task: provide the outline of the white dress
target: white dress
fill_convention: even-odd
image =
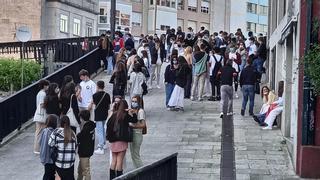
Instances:
[[[172,107],[183,108],[184,106],[184,88],[179,87],[181,86],[176,85],[175,86],[170,99],[168,105],[168,106]]]

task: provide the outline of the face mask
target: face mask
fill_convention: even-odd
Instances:
[[[173,64],[177,64],[177,61],[175,60],[174,59]]]
[[[58,94],[60,90],[59,88],[56,88],[55,91],[56,94]]]
[[[117,39],[119,36],[116,35],[115,38]]]
[[[181,44],[179,44],[178,47],[181,48]]]
[[[131,106],[133,109],[137,109],[139,106],[140,105],[136,102],[133,102],[132,101]]]

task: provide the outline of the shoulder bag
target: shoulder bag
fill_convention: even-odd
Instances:
[[[78,122],[74,114],[72,106],[72,98],[74,94],[72,94],[70,98],[70,106],[68,112],[66,114],[69,118],[70,122],[70,126],[76,127],[80,127],[79,126]]]

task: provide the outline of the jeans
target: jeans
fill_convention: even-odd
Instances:
[[[260,124],[264,123],[266,117],[266,113],[262,114],[257,115],[257,117],[259,121]]]
[[[222,85],[221,88],[221,99],[220,106],[221,112],[225,114],[228,113],[232,113],[233,111],[233,87],[228,85]]]
[[[133,164],[135,168],[138,168],[143,166],[143,163],[140,156],[140,148],[143,140],[143,136],[141,132],[135,131],[133,131],[133,141],[129,144],[130,148],[131,156]]]
[[[83,180],[84,177],[84,180],[91,180],[90,167],[90,158],[88,157],[81,157],[79,158],[78,171],[78,176],[77,180]]]
[[[73,166],[69,168],[60,168],[56,166],[56,170],[58,174],[59,175],[61,180],[75,180],[74,175],[74,166]]]
[[[107,74],[110,75],[111,75],[113,70],[113,58],[114,57],[111,56],[107,57],[107,68],[106,66]]]
[[[194,97],[197,85],[198,87],[199,85],[198,90],[198,98],[201,99],[202,99],[203,93],[206,77],[207,74],[205,73],[200,74],[202,75],[195,75],[194,77],[194,81],[192,87],[191,93],[191,97],[195,98]]]
[[[45,164],[44,166],[45,170],[44,173],[43,180],[55,180],[55,165],[53,164]]]
[[[248,97],[250,101],[249,108],[249,113],[253,113],[254,103],[255,94],[255,90],[254,85],[243,85],[242,87],[243,97],[242,106],[242,110],[245,111],[248,100]]]
[[[187,76],[187,82],[185,88],[184,86],[185,90],[185,93],[184,94],[185,98],[190,98],[191,94],[191,90],[192,80],[192,75],[190,72]]]
[[[168,105],[171,95],[174,89],[175,85],[170,83],[168,83],[165,85],[166,89],[166,107]]]
[[[106,138],[104,125],[105,123],[105,121],[96,121],[96,128],[98,139],[98,148],[101,148],[102,149],[105,144],[106,140],[105,138]]]

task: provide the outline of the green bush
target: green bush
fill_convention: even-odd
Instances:
[[[306,73],[309,77],[311,80],[312,85],[314,86],[315,92],[318,95],[320,95],[320,46],[318,45],[314,45],[306,54],[304,57],[304,59],[306,70],[305,68]]]
[[[0,58],[0,90],[5,91],[9,91],[10,89],[10,84],[14,85],[13,86],[13,90],[19,90],[21,87],[21,62],[20,60]],[[41,77],[41,65],[31,60],[25,60],[23,61],[24,71],[24,83],[23,85],[24,87],[32,83],[37,80]]]

